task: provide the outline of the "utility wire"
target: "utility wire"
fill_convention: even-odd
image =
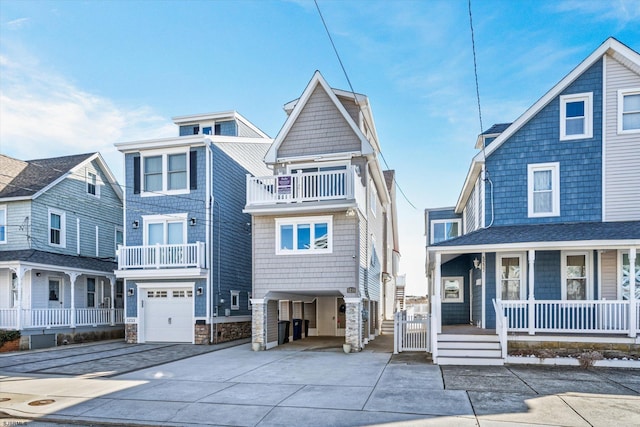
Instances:
[[[331,44],[334,52],[341,67],[354,98],[355,103],[361,113],[363,113],[358,100],[357,95],[352,85],[348,75],[340,56],[319,6],[317,0],[314,0],[315,5]],[[394,175],[394,183],[404,198],[410,206],[417,210],[416,206],[411,202],[398,183],[396,178]],[[387,162],[380,148],[379,153],[388,171],[392,169]],[[366,119],[363,119],[364,126],[371,130]],[[363,118],[365,117],[364,113]]]
[[[478,111],[480,128],[480,135],[484,131],[482,118],[480,97],[479,88],[477,68],[477,64],[475,44],[473,24],[472,19],[471,0],[468,0],[469,21],[470,25],[472,46],[474,67],[475,84],[476,88],[477,102]],[[484,143],[483,148],[484,150]]]

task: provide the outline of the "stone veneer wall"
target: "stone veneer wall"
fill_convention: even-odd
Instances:
[[[210,336],[211,326],[210,324],[195,324],[194,335],[194,344],[204,345],[209,344],[210,340]]]
[[[244,338],[251,338],[252,330],[252,321],[244,321],[242,322],[218,323],[213,325],[214,329],[214,337],[213,344],[216,344],[231,341]]]
[[[56,334],[56,342],[58,346],[69,344],[75,344],[87,342],[93,342],[97,341],[117,339],[126,337],[123,329],[115,329],[113,330],[91,331],[66,334],[64,333],[60,333]]]
[[[125,337],[126,343],[133,344],[134,344],[138,342],[138,325],[136,324],[125,324]]]

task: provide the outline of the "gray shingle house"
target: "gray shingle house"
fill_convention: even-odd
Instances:
[[[98,152],[62,157],[24,161],[0,154],[0,267],[0,329],[19,329],[22,333],[22,348],[33,348],[56,345],[64,341],[85,340],[89,334],[93,338],[122,336],[123,322],[123,286],[114,276],[116,247],[122,242],[122,192],[111,172]]]
[[[545,345],[561,346],[576,342],[638,348],[640,342],[640,226],[640,54],[611,37],[512,123],[495,125],[478,137],[476,147],[479,151],[473,160],[455,207],[426,210],[427,261],[433,324],[432,344],[434,359],[437,363],[504,363],[508,348]],[[475,325],[477,334],[447,334],[457,325]]]
[[[251,214],[253,255],[253,344],[256,349],[269,349],[288,340],[312,336],[344,336],[345,343],[351,345],[351,351],[358,351],[379,333],[385,310],[393,310],[394,303],[385,304],[384,296],[395,297],[393,286],[397,271],[399,254],[396,228],[394,178],[393,173],[383,174],[378,158],[380,147],[368,98],[363,95],[331,88],[320,73],[316,72],[300,97],[284,105],[288,118],[263,159],[271,172],[267,175],[247,177],[246,204],[244,211]],[[286,322],[293,322],[287,332]]]

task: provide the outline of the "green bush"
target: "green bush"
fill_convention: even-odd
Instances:
[[[10,330],[0,330],[0,348],[5,342],[9,342],[12,341],[21,337],[20,331]]]

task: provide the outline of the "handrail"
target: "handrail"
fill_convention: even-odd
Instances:
[[[496,331],[499,338],[500,345],[501,349],[501,355],[502,359],[506,359],[507,355],[507,318],[504,314],[501,304],[494,299],[492,299],[496,320]]]

